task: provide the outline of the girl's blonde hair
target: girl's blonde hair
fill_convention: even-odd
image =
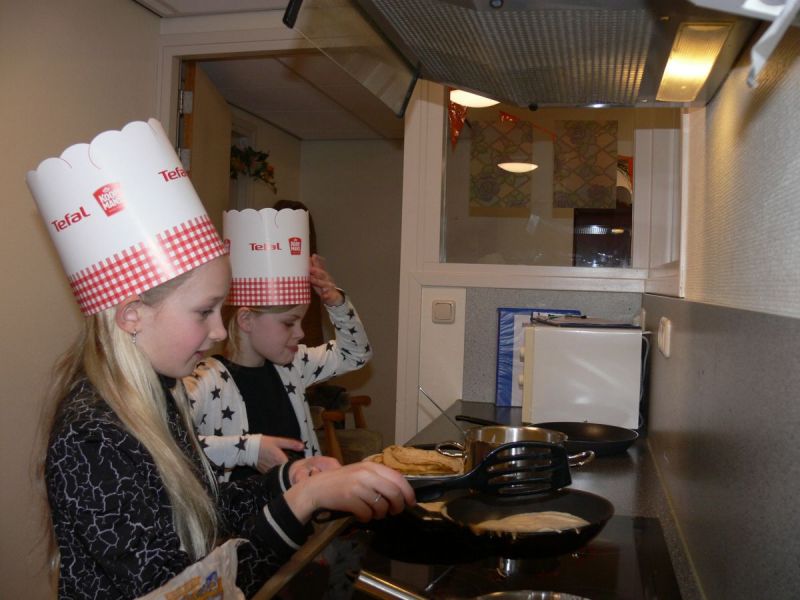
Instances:
[[[78,339],[56,364],[54,378],[49,394],[50,406],[56,406],[49,431],[55,426],[63,410],[64,401],[78,382],[85,376],[97,390],[98,396],[110,406],[126,430],[138,440],[152,456],[169,497],[175,526],[183,547],[194,561],[207,554],[214,545],[218,522],[214,501],[201,481],[190,458],[186,456],[170,433],[167,417],[166,397],[159,379],[145,354],[131,341],[131,337],[116,324],[114,307],[98,314],[87,317]],[[216,477],[195,436],[183,384],[179,380],[173,393],[179,413],[190,435],[194,451],[203,466],[204,476],[216,496]],[[156,306],[191,275],[191,271],[139,295],[141,301],[148,306]],[[51,520],[50,527],[50,564],[57,567],[59,555]]]

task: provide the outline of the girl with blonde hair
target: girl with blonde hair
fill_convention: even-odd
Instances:
[[[318,509],[350,511],[362,521],[398,511],[415,499],[406,481],[392,470],[359,465],[343,468],[322,456],[294,461],[248,481],[218,485],[192,427],[187,399],[180,378],[190,374],[209,347],[227,337],[219,314],[230,284],[230,268],[225,250],[160,125],[152,119],[98,135],[90,144],[74,145],[28,174],[28,182],[85,318],[80,336],[58,364],[50,396],[54,409],[43,467],[52,527],[52,557],[59,574],[58,589],[60,598],[137,598],[170,581],[228,538],[239,538],[236,584],[250,596],[305,540],[307,522]]]

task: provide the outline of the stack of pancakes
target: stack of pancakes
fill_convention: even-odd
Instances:
[[[416,448],[397,445],[393,445],[384,449],[382,453],[372,456],[369,460],[386,465],[406,475],[450,475],[462,473],[463,468],[463,461],[459,458],[446,456],[434,450],[424,450]]]

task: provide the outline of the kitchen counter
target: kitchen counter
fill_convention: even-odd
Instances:
[[[656,518],[660,521],[676,577],[684,600],[699,600],[703,598],[689,564],[648,446],[646,437],[641,437],[623,454],[600,457],[584,467],[572,469],[572,488],[591,492],[606,498],[615,506],[615,515]],[[451,418],[461,414],[494,421],[508,425],[521,425],[521,407],[500,407],[487,403],[458,401],[446,411]],[[411,439],[408,444],[436,443],[448,439],[461,440],[461,433],[445,416],[440,416]],[[475,426],[464,422],[457,422],[458,426],[466,428]]]
[[[659,521],[682,599],[687,600],[702,600],[702,596],[687,560],[645,438],[640,438],[627,452],[617,455],[600,457],[584,467],[572,469],[572,488],[587,491],[607,498],[615,506],[615,516],[611,523],[634,522],[638,517],[642,523]],[[335,527],[330,527],[316,535],[298,554],[301,558],[287,565],[264,588],[255,598],[261,600],[271,597],[296,575],[332,539],[346,529],[346,523],[341,522]],[[450,417],[460,414],[491,420],[510,425],[519,425],[521,420],[520,408],[497,407],[491,404],[458,401],[446,411]],[[408,444],[423,444],[462,439],[463,432],[444,416],[440,416],[410,440]],[[458,421],[458,426],[466,429],[475,425]]]

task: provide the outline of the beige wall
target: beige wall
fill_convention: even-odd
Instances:
[[[372,395],[373,404],[366,414],[369,427],[381,431],[386,442],[393,441],[395,416],[401,208],[403,157],[402,144],[382,141],[354,141],[350,142],[304,142],[302,148],[301,199],[312,211],[320,249],[336,282],[350,294],[365,325],[374,353],[374,357],[366,368],[333,381],[349,390]]]
[[[39,538],[40,501],[34,490],[31,469],[38,419],[51,366],[76,333],[80,317],[48,236],[25,184],[25,173],[46,157],[55,156],[72,143],[87,141],[102,130],[119,128],[128,121],[155,116],[158,18],[129,0],[82,0],[78,2],[45,1],[0,3],[0,141],[3,150],[0,165],[0,184],[3,212],[0,254],[4,257],[2,308],[2,372],[0,454],[3,458],[3,483],[0,495],[0,578],[3,598],[47,598],[48,583],[41,570],[41,546]]]
[[[250,207],[256,209],[270,207],[279,199],[300,200],[300,172],[301,140],[236,107],[231,107],[235,132],[248,135],[250,145],[256,149],[269,153],[269,162],[275,169],[276,194],[267,184],[242,178],[238,180],[237,185],[245,184],[244,196],[240,208]]]

